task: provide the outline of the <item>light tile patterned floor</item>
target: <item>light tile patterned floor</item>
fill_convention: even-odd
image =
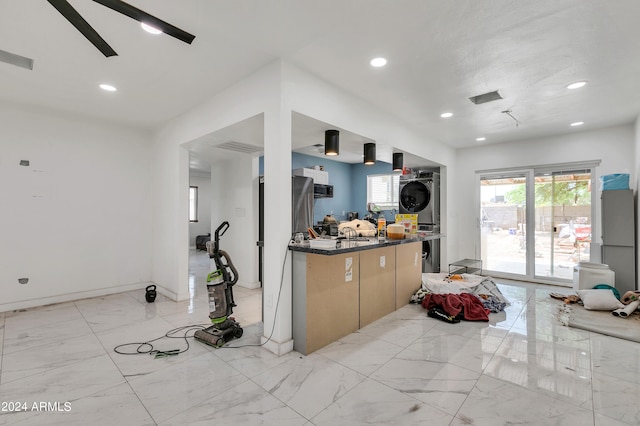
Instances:
[[[490,323],[445,323],[427,317],[423,308],[411,304],[310,355],[292,353],[279,357],[257,346],[215,349],[191,340],[188,353],[156,360],[148,355],[126,356],[112,351],[117,344],[153,339],[178,326],[206,322],[208,313],[203,277],[209,269],[201,254],[192,258],[194,298],[177,304],[161,296],[152,304],[146,304],[142,290],[0,314],[0,403],[0,424],[51,425],[213,425],[358,425],[362,424],[419,425],[634,425],[640,425],[640,344],[562,326],[557,319],[558,301],[547,296],[550,291],[567,293],[571,290],[498,280],[500,288],[512,303],[504,313],[492,314]],[[236,315],[246,334],[232,346],[257,345],[261,334],[261,291],[236,288]],[[161,350],[182,346],[182,340],[158,341]]]

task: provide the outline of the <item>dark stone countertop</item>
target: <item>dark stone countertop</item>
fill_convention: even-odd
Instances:
[[[446,235],[440,234],[431,234],[424,237],[416,236],[412,238],[407,238],[400,240],[387,239],[382,241],[376,241],[375,237],[371,237],[369,241],[362,241],[362,240],[347,242],[347,240],[340,240],[340,247],[332,248],[311,248],[308,240],[301,244],[290,243],[289,250],[293,251],[316,254],[327,255],[334,255],[365,250],[368,250],[398,245],[437,239],[443,238]]]

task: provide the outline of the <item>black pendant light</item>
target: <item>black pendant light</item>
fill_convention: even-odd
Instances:
[[[331,156],[335,156],[339,155],[339,134],[338,130],[326,130],[325,133],[325,155]]]
[[[394,153],[393,156],[393,171],[402,171],[403,169],[403,153]]]
[[[367,143],[365,144],[364,145],[364,164],[367,165],[371,165],[375,164],[376,160],[376,147],[375,143]]]

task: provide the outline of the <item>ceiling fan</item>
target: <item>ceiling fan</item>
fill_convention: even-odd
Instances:
[[[138,21],[146,24],[162,32],[186,43],[191,44],[195,36],[158,18],[123,1],[119,0],[93,0],[93,1],[122,14]],[[71,5],[67,0],[46,0],[61,14],[88,40],[106,57],[117,56],[116,52],[78,12]],[[5,62],[25,68],[33,69],[33,60],[25,57],[1,50],[0,51],[0,61]]]

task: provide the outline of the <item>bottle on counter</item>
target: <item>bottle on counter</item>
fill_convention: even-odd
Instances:
[[[386,239],[386,217],[382,216],[378,218],[378,240],[382,240]]]

